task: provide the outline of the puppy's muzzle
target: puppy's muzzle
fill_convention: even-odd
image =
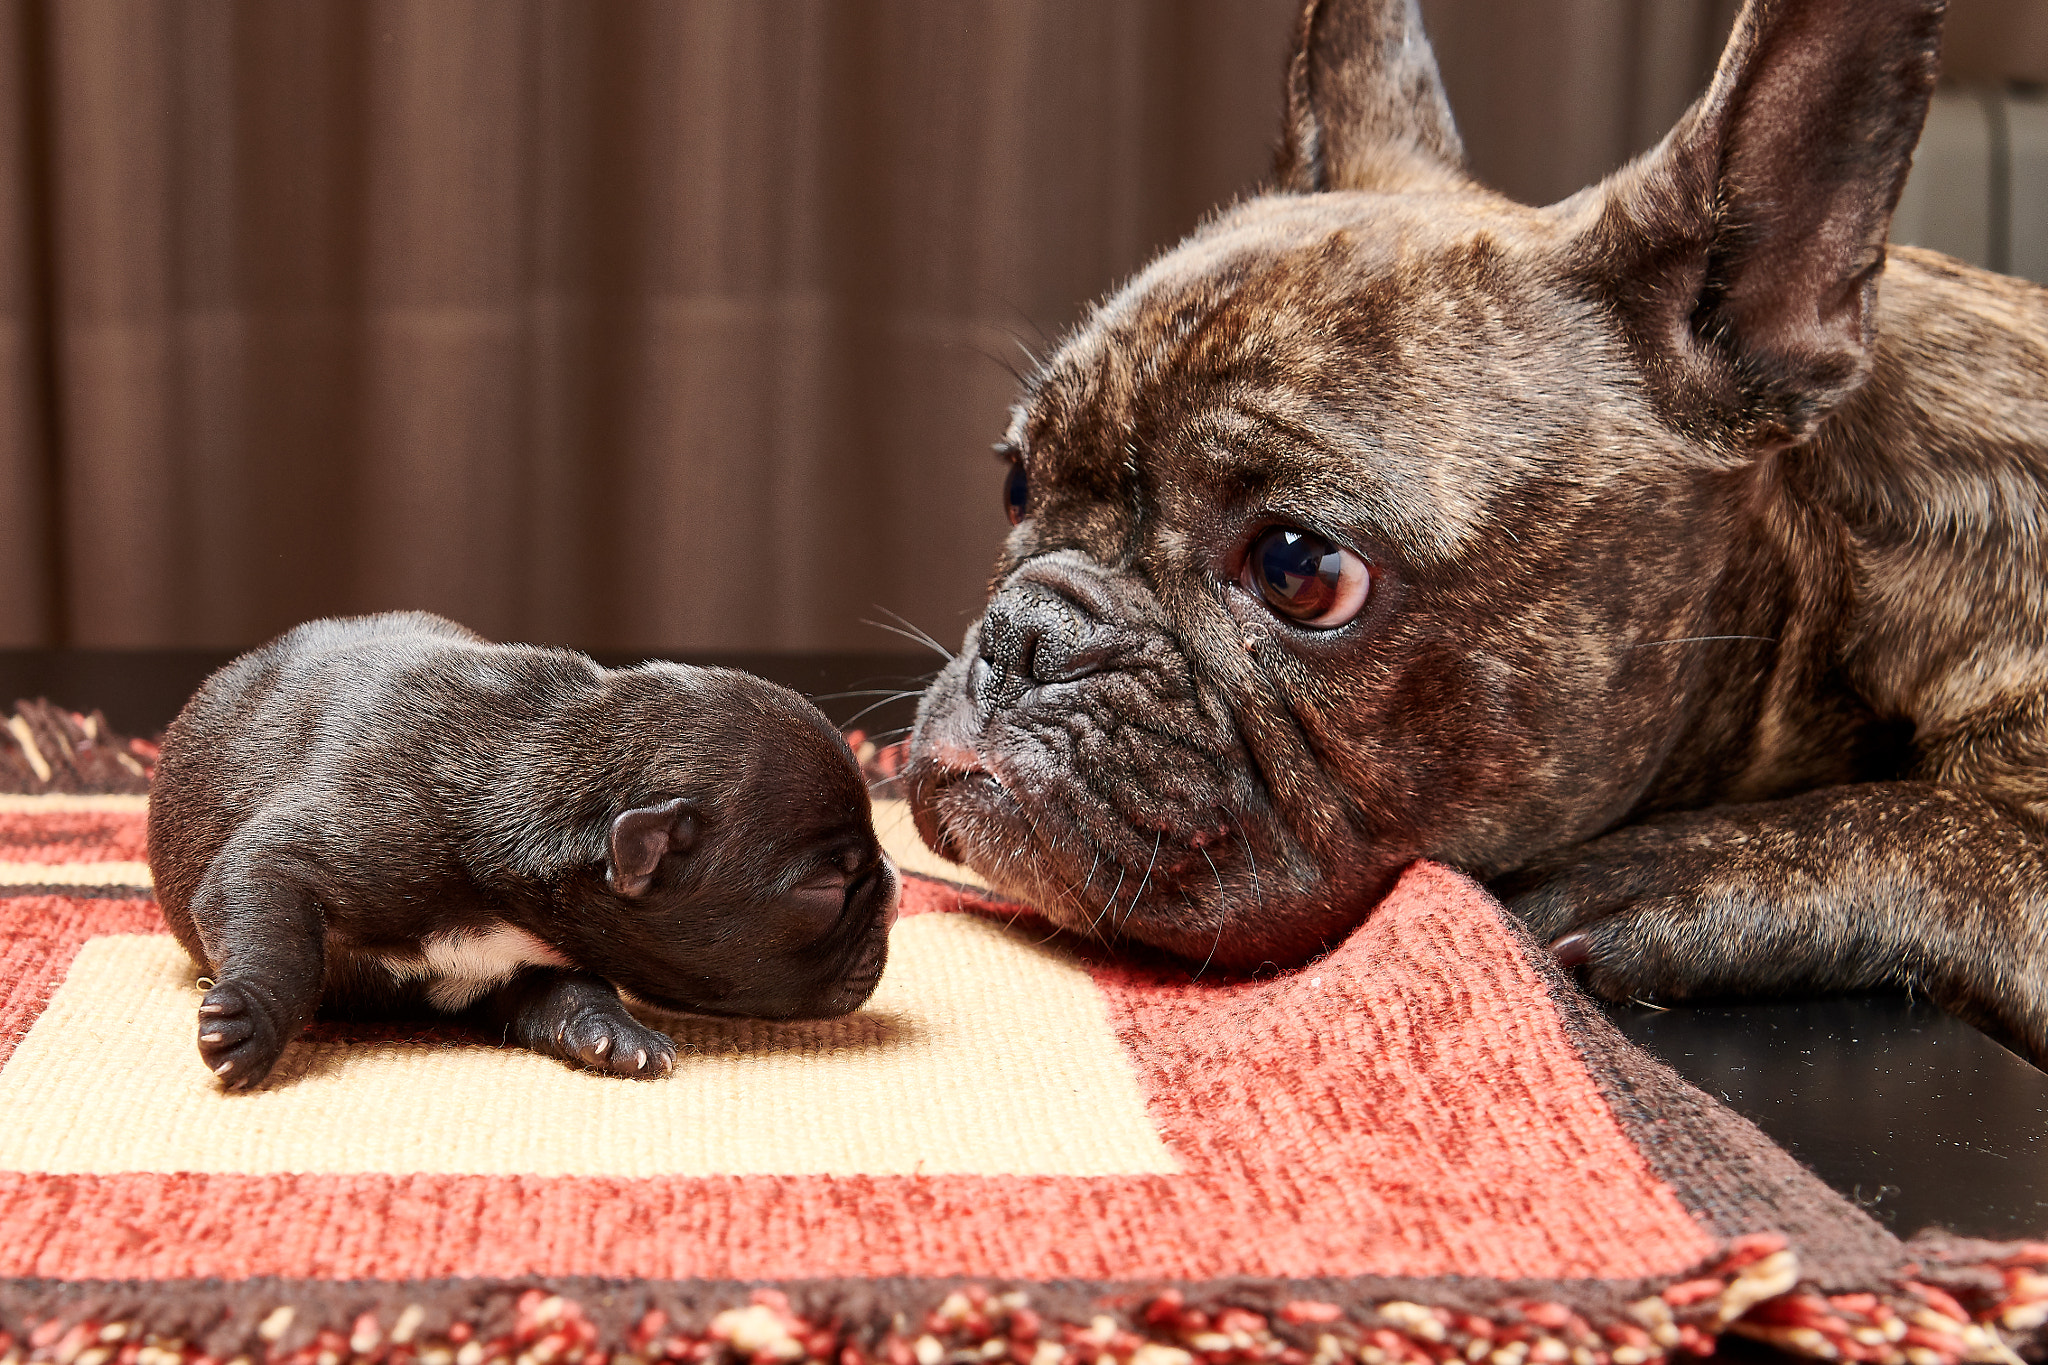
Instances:
[[[1015,706],[1036,686],[1077,680],[1100,669],[1110,653],[1111,633],[1072,600],[1042,583],[1024,582],[1006,585],[989,605],[979,630],[978,655],[970,665],[967,690],[984,722],[998,712]]]

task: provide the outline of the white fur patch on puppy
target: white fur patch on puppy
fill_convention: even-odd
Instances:
[[[436,1009],[452,1013],[464,1009],[491,990],[510,980],[521,968],[534,965],[567,966],[569,961],[554,949],[525,930],[502,923],[479,928],[451,929],[424,938],[418,957],[384,957],[384,965],[401,980],[427,979],[429,1001]]]

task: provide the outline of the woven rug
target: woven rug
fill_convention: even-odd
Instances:
[[[1633,1365],[1710,1352],[1729,1333],[1808,1357],[1929,1364],[2038,1355],[2048,1310],[2048,1245],[1895,1239],[1746,1124],[1627,1043],[1476,885],[1445,868],[1419,864],[1341,948],[1303,969],[1257,979],[1199,978],[1165,960],[1110,956],[1063,937],[920,848],[900,805],[880,803],[878,819],[908,876],[888,974],[870,1005],[844,1020],[796,1024],[654,1017],[683,1044],[674,1076],[648,1084],[598,1077],[446,1027],[315,1025],[257,1093],[220,1094],[194,1051],[195,970],[163,930],[143,860],[148,746],[107,734],[103,722],[46,707],[20,709],[1,736],[0,921],[0,1359],[69,1365],[655,1365],[971,1365],[1389,1365],[1399,1361]]]

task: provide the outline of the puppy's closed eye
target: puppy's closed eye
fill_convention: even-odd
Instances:
[[[856,880],[862,859],[857,851],[849,851],[838,859],[821,867],[793,887],[776,902],[774,911],[779,927],[793,940],[815,939],[829,933],[844,911],[849,890]]]

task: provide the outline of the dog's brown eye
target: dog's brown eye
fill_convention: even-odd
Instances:
[[[1027,513],[1029,488],[1027,475],[1021,460],[1012,457],[1004,486],[1004,499],[1007,516],[1011,526],[1019,524]]]
[[[1325,629],[1341,626],[1353,619],[1365,603],[1371,587],[1371,570],[1357,554],[1314,532],[1290,527],[1277,527],[1264,533],[1253,545],[1244,570],[1244,584],[1276,611],[1305,625]]]

